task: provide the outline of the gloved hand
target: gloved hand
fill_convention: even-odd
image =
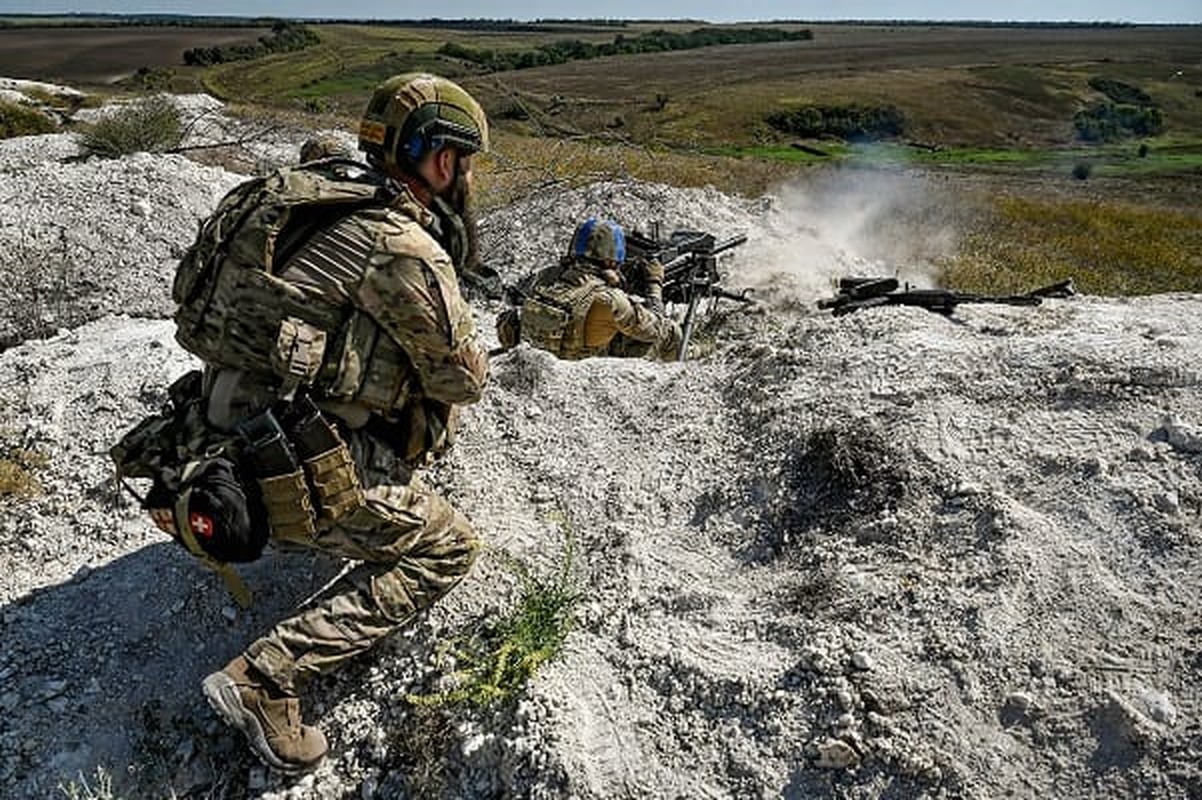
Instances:
[[[665,268],[656,258],[645,263],[644,272],[646,286],[645,290],[648,306],[661,315],[664,311],[663,296],[663,283],[665,279]]]
[[[648,284],[656,284],[662,287],[665,277],[665,270],[663,265],[657,259],[653,259],[646,262],[644,266],[644,271],[645,279]]]

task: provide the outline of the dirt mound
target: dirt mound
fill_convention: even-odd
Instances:
[[[457,447],[427,475],[474,523],[488,544],[477,568],[443,603],[348,670],[316,683],[305,707],[332,739],[332,755],[316,773],[294,781],[268,774],[203,704],[199,679],[330,580],[342,566],[312,555],[272,552],[243,572],[259,599],[249,612],[237,611],[219,582],[163,537],[113,487],[105,451],[121,430],[161,404],[167,383],[195,362],[175,346],[169,321],[111,316],[0,352],[0,427],[5,445],[44,456],[43,494],[0,503],[0,785],[5,796],[50,797],[59,783],[103,765],[126,796],[305,798],[480,797],[805,797],[1192,796],[1202,792],[1198,557],[1202,554],[1202,403],[1197,296],[1049,301],[1038,308],[964,307],[953,320],[907,308],[879,308],[840,318],[797,310],[802,294],[742,319],[706,358],[680,365],[601,359],[569,364],[524,347],[495,360],[486,398],[467,411]],[[413,703],[453,682],[445,645],[511,606],[520,588],[515,559],[537,575],[560,569],[569,550],[580,604],[563,653],[541,669],[517,701],[484,707]],[[625,223],[652,215],[731,233],[775,228],[783,201],[756,204],[710,192],[609,184],[496,212],[485,224],[493,264],[510,271],[558,253],[581,215],[610,208]],[[169,235],[127,213],[122,174],[154,175],[166,186],[196,186],[196,206],[178,210],[179,220],[201,217],[228,177],[168,158],[118,161],[118,189],[87,183],[96,204],[76,214],[122,247],[94,247],[113,261],[73,303],[116,294],[135,304],[118,251],[154,242],[163,252],[135,259],[161,287],[170,273]],[[866,257],[811,219],[788,230],[850,264]],[[51,205],[33,181],[20,184],[35,209]],[[33,215],[51,238],[55,221]]]

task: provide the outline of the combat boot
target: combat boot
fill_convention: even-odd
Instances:
[[[299,699],[279,690],[256,670],[243,656],[239,656],[220,671],[211,674],[203,681],[203,691],[209,703],[225,722],[245,734],[252,748],[267,765],[285,774],[293,774],[312,769],[322,760],[328,749],[325,737],[317,728],[302,724]]]

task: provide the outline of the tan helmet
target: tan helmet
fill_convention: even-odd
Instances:
[[[484,111],[474,98],[459,85],[442,77],[421,73],[408,73],[392,77],[378,86],[369,102],[361,122],[359,134],[359,149],[366,153],[369,161],[386,166],[394,165],[411,168],[429,153],[450,143],[469,153],[488,150],[488,125]]]

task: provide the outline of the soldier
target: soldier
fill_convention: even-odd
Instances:
[[[650,354],[663,359],[675,358],[681,339],[680,325],[666,315],[662,301],[663,267],[656,260],[640,266],[639,278],[645,297],[637,297],[627,292],[622,271],[625,260],[625,235],[615,222],[590,218],[576,229],[568,252],[558,265],[544,269],[527,279],[518,289],[524,296],[520,307],[508,309],[497,318],[497,333],[503,347],[508,349],[523,341],[568,360],[599,356],[641,356]]]
[[[255,480],[234,487],[226,469],[219,487],[192,485],[176,509],[158,509],[156,521],[164,521],[197,556],[210,560],[224,519],[206,516],[190,498],[261,496],[272,541],[311,547],[362,563],[337,581],[320,602],[279,624],[202,683],[205,696],[224,720],[245,735],[256,754],[276,770],[292,774],[317,766],[328,750],[323,733],[302,721],[299,695],[306,682],[368,649],[449,591],[470,569],[479,545],[467,518],[413,477],[413,470],[453,440],[457,406],[478,401],[487,378],[487,359],[456,278],[471,236],[464,222],[472,180],[472,155],[488,147],[488,123],[479,104],[456,83],[428,74],[394,76],[376,88],[361,122],[359,144],[371,169],[336,161],[316,161],[250,181],[227,196],[181,263],[175,282],[177,339],[206,362],[198,393],[208,435],[247,442]],[[210,475],[203,467],[183,470],[184,478]],[[271,263],[248,269],[240,264],[264,259]],[[313,400],[308,419],[301,399]]]

